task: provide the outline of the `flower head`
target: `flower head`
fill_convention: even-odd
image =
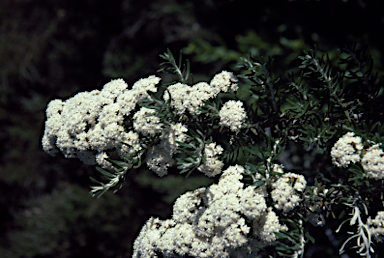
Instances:
[[[224,104],[219,113],[220,119],[220,125],[224,126],[229,127],[231,131],[238,132],[239,132],[242,125],[247,117],[245,110],[241,101],[229,100]]]
[[[65,101],[59,100],[54,100],[49,103],[46,110],[47,118],[42,142],[43,150],[52,155],[60,151],[68,158],[78,158],[87,164],[97,164],[104,167],[108,165],[105,160],[106,151],[110,151],[117,150],[121,155],[125,155],[141,149],[139,142],[135,140],[130,141],[132,134],[128,138],[123,123],[124,120],[136,106],[137,102],[142,98],[149,96],[147,91],[157,92],[155,86],[161,79],[153,75],[136,82],[131,90],[128,90],[128,85],[121,79],[113,80],[105,85],[101,91],[96,90],[89,92],[81,92],[70,98]],[[152,125],[147,128],[141,129],[148,133],[157,130],[159,125]],[[143,119],[138,118],[135,124],[139,124]]]
[[[384,240],[384,211],[379,211],[374,219],[371,219],[371,217],[368,218],[366,223],[369,228],[370,234],[379,242],[383,242]]]
[[[233,251],[250,244],[248,236],[252,228],[246,224],[246,220],[261,219],[267,210],[265,199],[255,191],[253,186],[246,187],[240,182],[244,168],[237,165],[228,168],[222,175],[218,184],[214,184],[207,188],[200,188],[182,195],[176,201],[173,208],[173,219],[163,221],[152,218],[145,224],[134,244],[134,252],[133,257],[156,257],[151,255],[157,252],[166,256],[170,254],[177,256],[209,257],[214,258],[229,257]],[[272,230],[284,230],[284,227],[278,224],[276,216],[269,216],[270,218],[263,227],[271,240],[273,234]]]
[[[221,170],[224,165],[224,163],[218,159],[216,158],[223,153],[223,149],[220,145],[216,145],[216,143],[211,143],[207,145],[206,144],[204,152],[205,162],[197,168],[207,176],[209,177],[213,177],[221,172]]]
[[[276,203],[275,208],[279,210],[283,210],[283,212],[287,212],[291,210],[298,205],[301,200],[300,196],[295,192],[303,192],[306,186],[306,180],[302,175],[298,175],[293,173],[286,173],[281,176],[277,181],[272,184],[272,188],[274,188],[271,193],[272,198]]]
[[[331,153],[332,160],[333,164],[339,167],[347,167],[351,163],[355,163],[360,161],[360,154],[363,147],[361,137],[355,136],[353,132],[348,132],[338,140],[332,148]]]
[[[371,146],[364,155],[361,161],[363,168],[367,173],[368,178],[369,177],[377,180],[384,179],[384,153],[382,149],[380,149],[378,144],[374,144],[376,145]]]

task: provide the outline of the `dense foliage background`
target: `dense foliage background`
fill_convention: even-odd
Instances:
[[[298,56],[315,45],[332,56],[337,53],[337,48],[355,43],[368,43],[377,70],[384,71],[382,57],[384,45],[384,13],[380,1],[349,0],[321,1],[251,1],[230,1],[210,0],[180,1],[172,0],[138,1],[131,0],[103,1],[80,0],[76,1],[40,0],[2,0],[0,7],[0,257],[130,257],[132,250],[132,243],[141,226],[151,214],[165,218],[170,215],[172,202],[182,193],[210,183],[209,179],[194,173],[187,179],[175,171],[161,180],[155,174],[144,169],[131,172],[123,188],[115,195],[108,193],[97,200],[88,194],[90,182],[89,176],[102,179],[95,168],[87,166],[76,160],[68,160],[61,156],[52,158],[41,150],[40,142],[44,127],[44,110],[50,100],[56,98],[67,98],[80,91],[98,89],[113,78],[124,78],[131,86],[135,80],[156,72],[161,61],[159,55],[169,48],[176,54],[180,49],[190,58],[194,81],[207,80],[215,73],[225,69],[236,71],[235,65],[239,58],[249,52],[257,54],[275,56],[275,66],[284,75],[299,64]],[[308,248],[306,257],[338,257],[337,240],[333,241],[327,227],[319,230],[320,241]],[[304,163],[306,157],[302,156],[296,163]],[[172,79],[162,76],[165,81]]]

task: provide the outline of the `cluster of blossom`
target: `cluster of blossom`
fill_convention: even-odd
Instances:
[[[155,116],[156,110],[143,107],[139,110],[139,111],[134,114],[133,119],[133,126],[136,131],[141,133],[145,136],[154,136],[162,130],[162,125],[160,122],[160,118]]]
[[[219,113],[220,119],[220,125],[224,126],[229,127],[231,131],[238,132],[240,131],[241,126],[244,122],[247,117],[246,113],[244,109],[243,104],[241,101],[229,100],[224,104]]]
[[[374,144],[374,145],[369,148],[368,148],[361,161],[362,166],[365,171],[367,172],[367,176],[369,177],[377,180],[384,179],[384,153],[382,149],[380,149],[378,144]]]
[[[168,171],[168,168],[172,166],[175,162],[172,156],[177,152],[178,142],[183,142],[187,139],[187,135],[183,133],[188,131],[187,127],[180,123],[174,125],[170,125],[170,127],[161,134],[160,138],[161,140],[159,144],[151,147],[147,153],[147,164],[148,168],[155,172],[157,175],[161,177],[166,175]]]
[[[274,232],[287,231],[288,229],[286,225],[283,225],[279,223],[278,217],[271,207],[268,207],[268,212],[253,221],[253,228],[254,232],[258,232],[253,234],[255,235],[259,235],[261,240],[262,239],[264,243],[270,243],[276,240],[276,236]]]
[[[113,80],[105,85],[101,91],[95,90],[91,92],[82,92],[65,101],[59,100],[54,100],[49,103],[46,112],[47,118],[44,135],[42,140],[43,150],[54,156],[59,150],[68,158],[77,158],[90,165],[97,164],[104,168],[111,168],[112,164],[107,161],[108,156],[107,151],[117,150],[121,158],[141,150],[139,135],[152,136],[162,132],[160,145],[149,148],[147,158],[147,166],[161,176],[165,175],[168,167],[174,163],[172,156],[177,150],[178,142],[185,142],[187,128],[180,123],[172,124],[165,130],[159,118],[155,116],[155,110],[143,107],[133,115],[133,130],[126,132],[123,122],[135,108],[140,99],[149,98],[147,91],[157,92],[155,85],[159,83],[160,78],[153,76],[141,79],[134,84],[131,90],[127,89],[128,85],[121,79]]]
[[[360,156],[363,146],[361,138],[357,136],[352,132],[348,132],[338,140],[332,148],[331,153],[332,160],[333,164],[339,167],[347,167],[351,162],[354,163],[359,162],[361,158]]]
[[[218,159],[217,160],[217,156],[222,154],[223,150],[223,149],[220,145],[216,145],[216,143],[211,143],[207,145],[206,144],[204,151],[205,162],[198,167],[199,171],[204,173],[205,175],[209,177],[213,177],[220,173],[224,165],[224,163]]]
[[[266,182],[255,190],[266,198],[269,194],[269,189],[271,189],[270,194],[271,198],[275,203],[274,207],[278,210],[280,210],[286,213],[292,210],[299,205],[302,199],[302,195],[306,187],[307,183],[304,176],[289,172],[288,174],[283,171],[284,166],[280,164],[271,164],[270,170],[274,172],[272,173],[266,171],[265,175],[258,173],[254,176],[254,180],[257,181],[261,180]]]
[[[362,141],[361,137],[355,136],[353,132],[348,132],[337,141],[333,147],[331,151],[331,155],[333,164],[339,167],[347,167],[351,163],[356,163],[361,162],[361,164],[368,177],[377,180],[384,179],[384,154],[383,150],[379,148],[380,144],[375,144],[365,150]]]
[[[271,197],[275,203],[276,201],[275,208],[284,212],[288,212],[298,205],[301,199],[297,192],[303,192],[306,186],[306,182],[305,178],[301,175],[291,173],[284,174],[273,183],[272,182],[272,186]]]
[[[59,150],[68,158],[78,158],[87,164],[97,164],[105,168],[109,168],[111,164],[105,160],[108,156],[106,152],[112,150],[117,150],[121,157],[139,151],[142,147],[140,146],[138,132],[132,131],[126,132],[123,123],[124,119],[134,110],[139,100],[150,96],[146,91],[157,92],[155,85],[159,83],[160,78],[152,75],[147,78],[141,79],[134,84],[131,90],[127,89],[128,85],[121,79],[113,80],[105,85],[101,91],[95,90],[88,92],[82,92],[65,101],[59,100],[54,100],[49,103],[46,112],[47,119],[45,125],[45,129],[42,141],[43,150],[54,156]]]
[[[240,181],[245,168],[237,165],[230,167],[224,171],[219,180],[218,184],[214,184],[207,188],[200,188],[192,192],[188,192],[177,199],[174,205],[172,219],[162,221],[156,218],[150,218],[143,227],[134,244],[134,252],[133,257],[157,257],[156,253],[160,253],[165,257],[183,257],[187,256],[200,257],[228,257],[237,252],[243,252],[255,256],[258,249],[266,245],[272,244],[276,239],[273,232],[286,231],[288,227],[280,224],[277,216],[266,204],[264,197],[257,193],[254,186],[245,187]],[[248,226],[245,219],[254,221]],[[253,226],[253,235],[249,235]]]
[[[383,242],[384,240],[384,211],[379,211],[376,216],[375,219],[371,219],[371,217],[368,217],[367,222],[368,223],[366,223],[369,228],[370,234],[374,236],[375,240],[378,242]]]
[[[223,71],[222,72],[214,76],[210,83],[202,82],[198,83],[191,87],[185,84],[179,83],[169,86],[164,94],[163,99],[167,102],[171,97],[171,105],[177,110],[178,114],[184,114],[186,110],[193,115],[199,115],[200,111],[199,109],[208,99],[216,97],[219,92],[227,92],[230,87],[235,92],[238,88],[237,83],[237,78],[231,72]]]

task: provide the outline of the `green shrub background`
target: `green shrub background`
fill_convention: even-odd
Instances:
[[[76,160],[65,159],[59,155],[53,158],[42,151],[40,142],[44,127],[44,111],[48,102],[55,98],[69,98],[79,91],[99,89],[113,78],[124,78],[130,86],[138,79],[157,72],[161,60],[158,56],[169,48],[176,54],[182,49],[191,62],[191,70],[195,81],[209,80],[213,74],[224,69],[236,71],[235,65],[239,58],[249,52],[266,56],[275,56],[275,66],[282,75],[294,70],[300,62],[297,57],[315,46],[332,57],[338,53],[337,48],[355,43],[368,44],[377,70],[383,71],[384,25],[384,15],[380,1],[235,1],[204,0],[188,1],[163,0],[147,1],[124,0],[114,1],[79,0],[75,1],[41,0],[2,0],[0,4],[0,257],[26,257],[31,258],[58,257],[129,257],[132,252],[132,244],[142,224],[152,215],[165,218],[171,214],[172,203],[180,194],[204,185],[209,185],[212,181],[194,172],[188,179],[174,171],[167,177],[161,179],[144,168],[129,173],[123,188],[115,194],[107,193],[97,200],[88,194],[90,183],[89,176],[102,179],[94,167],[87,166]],[[339,257],[338,253],[325,235],[327,228],[320,228],[316,244],[307,247],[306,257]],[[297,156],[296,164],[303,164],[310,156]],[[164,75],[163,80],[172,80]]]

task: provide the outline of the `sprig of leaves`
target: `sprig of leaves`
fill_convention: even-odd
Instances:
[[[280,113],[280,101],[278,97],[278,87],[275,86],[279,81],[281,77],[274,77],[272,69],[273,60],[270,56],[266,62],[263,57],[259,56],[253,56],[250,54],[245,57],[240,58],[240,60],[237,66],[241,71],[240,78],[246,79],[251,81],[252,83],[250,90],[259,97],[257,102],[262,102],[258,106],[262,111],[265,116],[276,115]]]
[[[114,166],[110,172],[97,166],[96,169],[110,182],[104,183],[97,180],[90,176],[91,181],[100,185],[98,186],[91,186],[91,190],[90,193],[92,197],[97,196],[98,198],[104,194],[107,191],[119,185],[113,192],[114,193],[121,189],[125,179],[126,174],[129,170],[133,168],[133,169],[137,168],[141,166],[141,153],[136,153],[124,157],[124,161],[116,161],[111,159],[107,159],[107,161],[111,162]]]
[[[183,64],[182,59],[182,53],[180,50],[179,61],[178,63],[177,63],[172,53],[169,49],[166,50],[168,51],[163,54],[159,56],[166,61],[160,64],[160,65],[165,67],[160,68],[157,72],[167,72],[169,73],[178,75],[180,82],[185,83],[188,81],[190,74],[190,64],[188,59],[187,59],[185,64]]]
[[[189,138],[186,143],[180,142],[176,142],[179,144],[178,149],[182,156],[176,159],[177,168],[181,170],[180,173],[181,174],[188,172],[187,177],[197,168],[203,163],[205,162],[204,154],[205,142],[205,135],[198,129],[196,129],[196,132],[189,128],[188,131],[191,136]]]

